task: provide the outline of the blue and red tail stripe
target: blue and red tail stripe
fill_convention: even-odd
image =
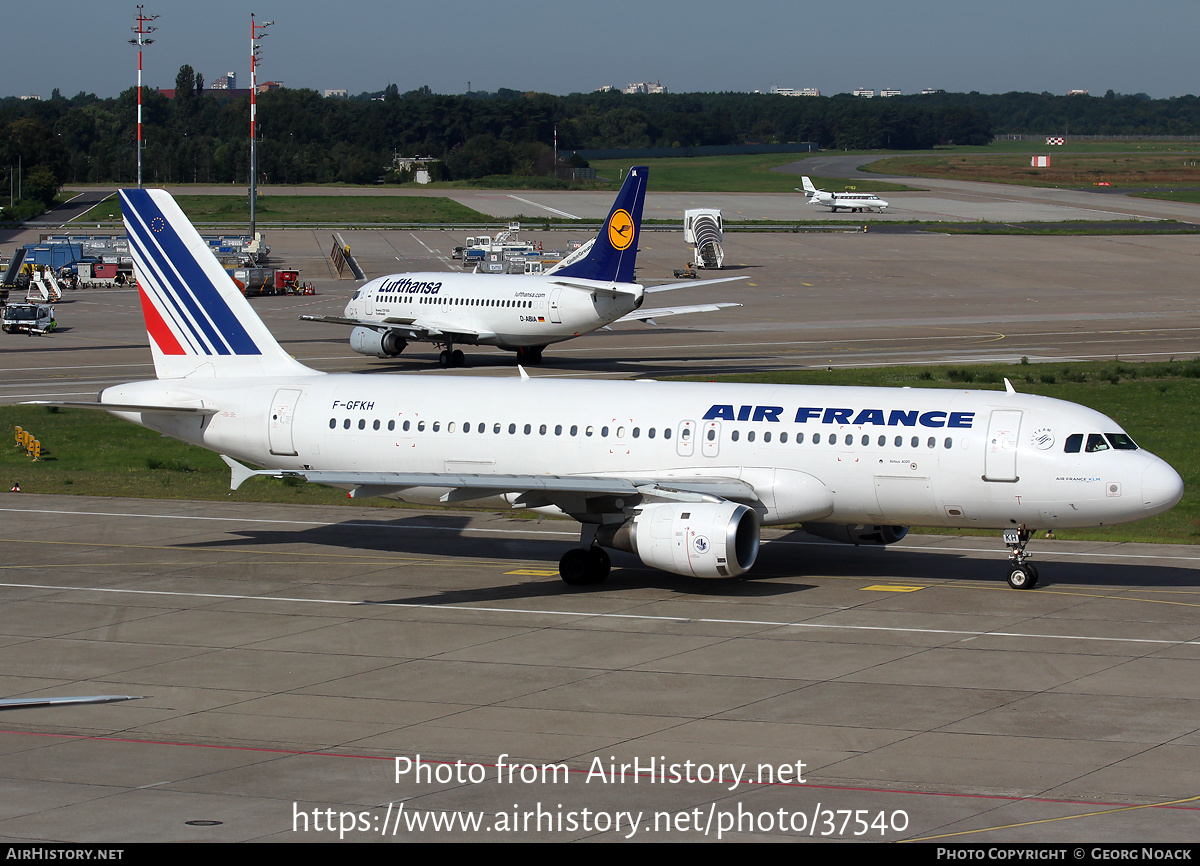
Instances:
[[[174,225],[146,190],[122,190],[121,195],[132,254],[139,265],[139,282],[144,293],[143,310],[153,308],[154,312],[146,314],[147,329],[164,354],[225,355],[260,355],[261,351],[224,299],[213,279],[230,279],[214,260],[203,264],[196,256],[213,257],[208,247],[190,246],[179,236]]]

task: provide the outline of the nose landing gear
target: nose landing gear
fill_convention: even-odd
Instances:
[[[1009,549],[1009,566],[1007,580],[1010,587],[1014,589],[1031,589],[1037,584],[1039,575],[1036,567],[1028,562],[1029,557],[1025,552],[1025,548],[1031,536],[1030,532],[1025,524],[1021,524],[1019,528],[1004,530],[1004,542]]]

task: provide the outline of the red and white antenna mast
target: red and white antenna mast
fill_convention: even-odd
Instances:
[[[256,224],[257,170],[256,147],[256,111],[257,81],[256,72],[260,49],[257,41],[266,35],[263,31],[274,23],[269,21],[260,24],[256,23],[254,13],[251,13],[251,57],[250,68],[251,90],[250,123],[250,203],[250,237],[254,239]]]
[[[144,6],[139,4],[136,15],[137,27],[131,28],[137,35],[134,39],[129,40],[130,44],[138,45],[137,106],[137,179],[138,189],[142,188],[142,156],[143,146],[142,123],[142,50],[144,46],[152,44],[154,40],[145,38],[149,33],[154,32],[157,28],[147,25],[160,16],[156,15],[148,16],[144,14]]]

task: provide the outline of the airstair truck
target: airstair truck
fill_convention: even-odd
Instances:
[[[724,259],[723,244],[723,223],[721,210],[704,208],[684,210],[684,240],[693,250],[692,266],[699,269],[722,269]]]

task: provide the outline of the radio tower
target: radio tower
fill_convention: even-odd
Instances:
[[[250,68],[251,90],[250,125],[250,234],[252,241],[255,235],[256,219],[257,176],[256,137],[256,101],[257,89],[256,70],[260,49],[257,41],[267,35],[261,31],[272,25],[273,21],[257,24],[253,12],[251,18],[251,59]]]
[[[142,123],[142,50],[144,46],[151,44],[155,40],[144,38],[148,34],[158,29],[147,24],[156,19],[158,15],[145,16],[143,5],[137,5],[137,14],[135,18],[138,27],[130,28],[137,34],[136,38],[129,40],[130,44],[138,45],[137,90],[137,187],[142,189],[142,156],[143,146]]]

